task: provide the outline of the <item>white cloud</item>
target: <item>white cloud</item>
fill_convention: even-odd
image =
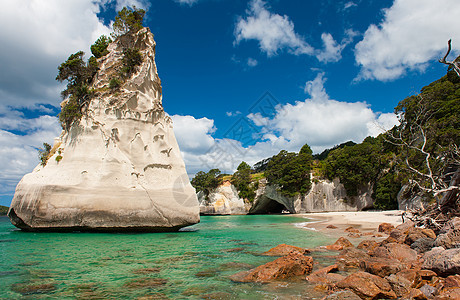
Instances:
[[[132,7],[147,9],[149,8],[151,3],[145,0],[116,0],[116,10],[119,11],[124,7],[129,7],[134,8]],[[115,0],[108,0],[110,1],[104,0],[108,2],[112,2]]]
[[[307,43],[303,37],[294,31],[294,24],[287,15],[282,16],[278,14],[270,12],[266,4],[263,0],[252,0],[249,4],[249,8],[246,12],[245,18],[240,17],[236,25],[234,33],[235,37],[235,44],[239,43],[243,40],[254,40],[258,41],[260,50],[270,56],[276,55],[278,51],[286,49],[291,53],[297,55],[304,54],[316,56],[319,61],[324,62],[337,62],[342,58],[341,53],[344,48],[352,41],[356,33],[350,29],[345,32],[345,37],[340,44],[336,42],[330,33],[323,33],[321,37],[323,44],[323,49],[315,49]],[[248,59],[248,65],[252,66],[250,61]]]
[[[256,120],[254,115],[248,116],[258,124],[265,124],[265,130],[271,140],[282,137],[285,141],[285,149],[291,151],[297,151],[307,142],[314,152],[319,152],[325,149],[349,140],[360,142],[366,137],[370,135],[376,135],[377,131],[372,125],[378,121],[379,115],[373,111],[365,102],[344,102],[330,99],[324,88],[325,79],[321,72],[314,80],[306,83],[305,90],[310,95],[310,99],[277,107],[277,112],[275,118],[261,120],[260,116]]]
[[[391,128],[398,123],[396,115],[392,113],[382,114],[374,112],[365,102],[344,102],[330,99],[324,87],[325,79],[323,73],[319,73],[315,79],[306,83],[305,90],[311,98],[293,104],[277,105],[275,117],[269,118],[264,117],[260,114],[251,114],[246,117],[257,126],[253,133],[258,137],[251,146],[243,146],[240,141],[229,139],[221,139],[213,138],[212,134],[215,129],[213,120],[205,118],[197,119],[190,116],[173,116],[175,123],[174,128],[189,173],[193,174],[200,170],[208,170],[212,168],[218,168],[223,171],[233,172],[242,160],[252,164],[278,153],[280,150],[297,151],[307,142],[314,152],[318,153],[325,149],[350,140],[360,142],[368,136],[376,136],[386,130]]]
[[[37,148],[42,147],[43,141],[53,145],[54,138],[58,136],[62,130],[56,117],[45,115],[30,119],[25,118],[18,110],[12,110],[2,106],[0,109],[0,164],[2,167],[0,174],[0,194],[12,195],[16,185],[24,174],[31,172],[39,162]],[[9,131],[20,132],[22,134],[16,134]]]
[[[358,6],[357,5],[357,4],[351,1],[350,1],[346,3],[345,2],[344,9],[345,10],[346,10],[352,7]]]
[[[350,29],[345,32],[345,37],[339,45],[334,39],[330,33],[324,33],[320,36],[323,42],[323,50],[316,50],[316,56],[319,61],[324,62],[338,62],[342,57],[341,53],[345,47],[353,41],[353,38],[357,36],[356,32]]]
[[[295,32],[293,23],[287,15],[282,16],[271,12],[267,9],[265,1],[260,0],[252,0],[249,5],[249,9],[246,11],[247,15],[244,19],[240,17],[236,25],[234,32],[237,44],[243,40],[249,40],[253,39],[258,41],[260,49],[269,56],[275,55],[280,49],[287,49],[297,54],[313,54],[314,50],[304,39]]]
[[[240,113],[242,112],[238,111],[232,112],[230,111],[225,113],[227,114],[226,115],[229,117],[234,117],[242,114]]]
[[[61,86],[54,79],[57,73],[57,66],[71,54],[82,49],[89,54],[89,47],[100,35],[109,33],[110,29],[98,19],[97,14],[100,10],[99,4],[91,0],[49,0],[45,1],[35,0],[24,1],[12,0],[4,0],[0,12],[0,27],[5,30],[0,30],[0,39],[2,43],[0,50],[0,63],[2,70],[0,74],[0,98],[3,104],[8,104],[16,106],[29,106],[35,103],[48,103],[58,105]]]
[[[447,47],[447,39],[453,38],[453,50],[460,51],[460,3],[456,0],[395,0],[392,6],[384,11],[384,20],[378,25],[372,25],[366,30],[363,40],[356,45],[355,50],[356,62],[362,67],[358,79],[394,80],[402,76],[409,70],[419,70],[423,71],[427,63],[441,58]]]
[[[198,2],[198,0],[174,0],[177,2],[181,4],[186,4],[190,6],[191,6]]]
[[[248,58],[247,61],[247,65],[250,67],[254,67],[258,65],[258,61],[256,59],[252,58]]]
[[[174,131],[182,152],[183,151],[194,154],[201,153],[209,149],[214,145],[214,139],[210,136],[216,129],[214,126],[214,121],[207,118],[201,118],[197,119],[192,116],[171,115],[174,123]]]

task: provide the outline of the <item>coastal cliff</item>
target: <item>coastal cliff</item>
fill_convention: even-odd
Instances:
[[[258,181],[258,187],[254,201],[250,203],[238,197],[238,192],[234,186],[228,181],[209,193],[207,200],[204,195],[201,191],[198,195],[200,205],[200,213],[204,215],[213,214],[257,214],[284,213],[336,212],[347,211],[359,211],[369,209],[373,207],[372,186],[368,185],[358,188],[358,196],[348,196],[344,187],[338,179],[331,181],[323,179],[313,181],[310,191],[305,195],[298,195],[291,197],[286,196],[280,193],[274,186],[267,184],[266,178]]]
[[[46,165],[39,165],[30,173],[25,175],[18,185],[8,214],[13,224],[24,230],[85,230],[108,231],[170,231],[199,222],[199,209],[196,194],[189,182],[184,163],[174,135],[172,120],[163,110],[161,84],[155,61],[155,40],[147,27],[136,32],[121,36],[107,46],[108,53],[97,60],[99,68],[90,85],[95,94],[82,110],[82,117],[68,128],[56,139],[53,147],[45,161]],[[140,54],[140,63],[132,74],[114,90],[111,82],[120,71],[127,44]],[[64,108],[68,99],[61,104]]]

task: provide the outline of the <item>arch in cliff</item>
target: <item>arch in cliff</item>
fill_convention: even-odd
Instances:
[[[253,206],[248,213],[249,214],[279,214],[283,212],[284,211],[288,211],[291,213],[295,213],[295,211],[293,211],[287,207],[282,203],[274,199],[266,197],[267,196],[263,196],[258,199],[258,200]]]

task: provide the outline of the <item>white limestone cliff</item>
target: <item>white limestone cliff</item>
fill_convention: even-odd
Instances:
[[[109,54],[99,59],[100,69],[94,78],[92,87],[96,92],[80,121],[75,123],[68,132],[64,131],[56,141],[46,166],[39,165],[30,173],[24,176],[18,185],[9,212],[10,219],[15,226],[27,230],[169,231],[199,222],[199,207],[194,188],[190,184],[179,148],[174,135],[172,120],[163,110],[161,85],[155,62],[155,42],[149,28],[143,28],[131,38],[123,37],[108,45]],[[120,69],[123,47],[129,44],[140,50],[142,63],[134,74],[116,91],[109,90],[109,82]]]
[[[228,181],[226,181],[210,193],[207,198],[205,196],[203,192],[198,193],[198,198],[200,205],[200,213],[203,215],[237,215],[246,214],[249,209],[249,204],[245,203],[245,201],[238,196],[238,192],[234,186]]]

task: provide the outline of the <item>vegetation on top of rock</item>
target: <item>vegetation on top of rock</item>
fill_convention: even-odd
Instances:
[[[143,19],[145,15],[145,10],[141,9],[137,9],[134,5],[132,9],[125,7],[120,11],[118,13],[113,24],[114,33],[111,35],[115,38],[121,35],[132,32],[136,32],[143,28]]]
[[[109,53],[107,49],[109,44],[112,42],[112,39],[104,35],[101,35],[90,48],[91,49],[91,53],[93,54],[95,58],[100,58],[108,54]]]
[[[94,93],[89,87],[94,76],[98,69],[98,64],[96,59],[92,56],[86,64],[83,59],[84,53],[82,50],[69,56],[67,60],[58,67],[58,74],[55,79],[60,82],[67,81],[67,87],[60,93],[63,98],[70,97],[62,109],[59,118],[61,125],[64,130],[69,130],[74,121],[81,119],[81,109],[88,103]]]
[[[6,215],[8,213],[9,207],[4,206],[0,205],[0,215]]]
[[[205,194],[205,198],[207,199],[211,191],[219,186],[222,182],[222,178],[221,171],[218,169],[212,169],[206,173],[202,171],[197,172],[194,177],[191,181],[192,186],[196,189],[196,192],[202,192]]]
[[[58,74],[55,79],[61,82],[67,81],[67,86],[61,93],[63,99],[68,98],[59,115],[60,122],[63,129],[68,131],[74,122],[80,120],[83,115],[82,110],[89,102],[94,95],[94,91],[90,88],[94,77],[99,68],[97,59],[102,57],[108,54],[108,46],[113,40],[102,34],[91,47],[92,55],[86,63],[83,59],[84,51],[79,51],[69,56],[67,60],[58,67]],[[117,38],[123,35],[135,33],[142,28],[142,24],[145,13],[144,9],[131,9],[124,7],[118,14],[113,25],[114,32],[112,36]],[[135,71],[137,66],[142,63],[142,57],[139,51],[131,46],[125,45],[121,62],[119,77],[125,79],[132,75]],[[112,91],[121,85],[121,81],[117,78],[113,78],[109,83],[109,87]]]
[[[305,145],[298,154],[283,150],[278,154],[271,158],[264,172],[269,184],[275,185],[280,193],[286,196],[294,196],[298,194],[305,194],[310,190],[311,186],[310,172],[312,160],[311,150],[309,146]]]
[[[258,182],[253,182],[251,175],[252,171],[250,166],[246,162],[242,161],[238,167],[236,172],[232,175],[232,182],[238,191],[239,198],[250,200],[248,201],[253,202],[256,193],[255,192],[258,187]]]
[[[124,77],[128,77],[134,73],[136,69],[136,67],[140,65],[142,62],[142,57],[140,53],[137,49],[130,48],[123,50],[123,55],[122,62],[123,66],[121,70],[121,75]]]
[[[43,143],[43,148],[39,149],[39,158],[41,162],[41,165],[44,166],[46,165],[50,152],[52,148],[50,144],[46,143]]]
[[[330,152],[323,165],[324,171],[324,175],[329,179],[339,178],[341,183],[343,184],[349,196],[357,196],[359,187],[370,182],[375,182],[382,167],[382,163],[380,159],[380,154],[382,147],[382,140],[380,137],[379,139],[368,137],[360,144],[336,149]]]

